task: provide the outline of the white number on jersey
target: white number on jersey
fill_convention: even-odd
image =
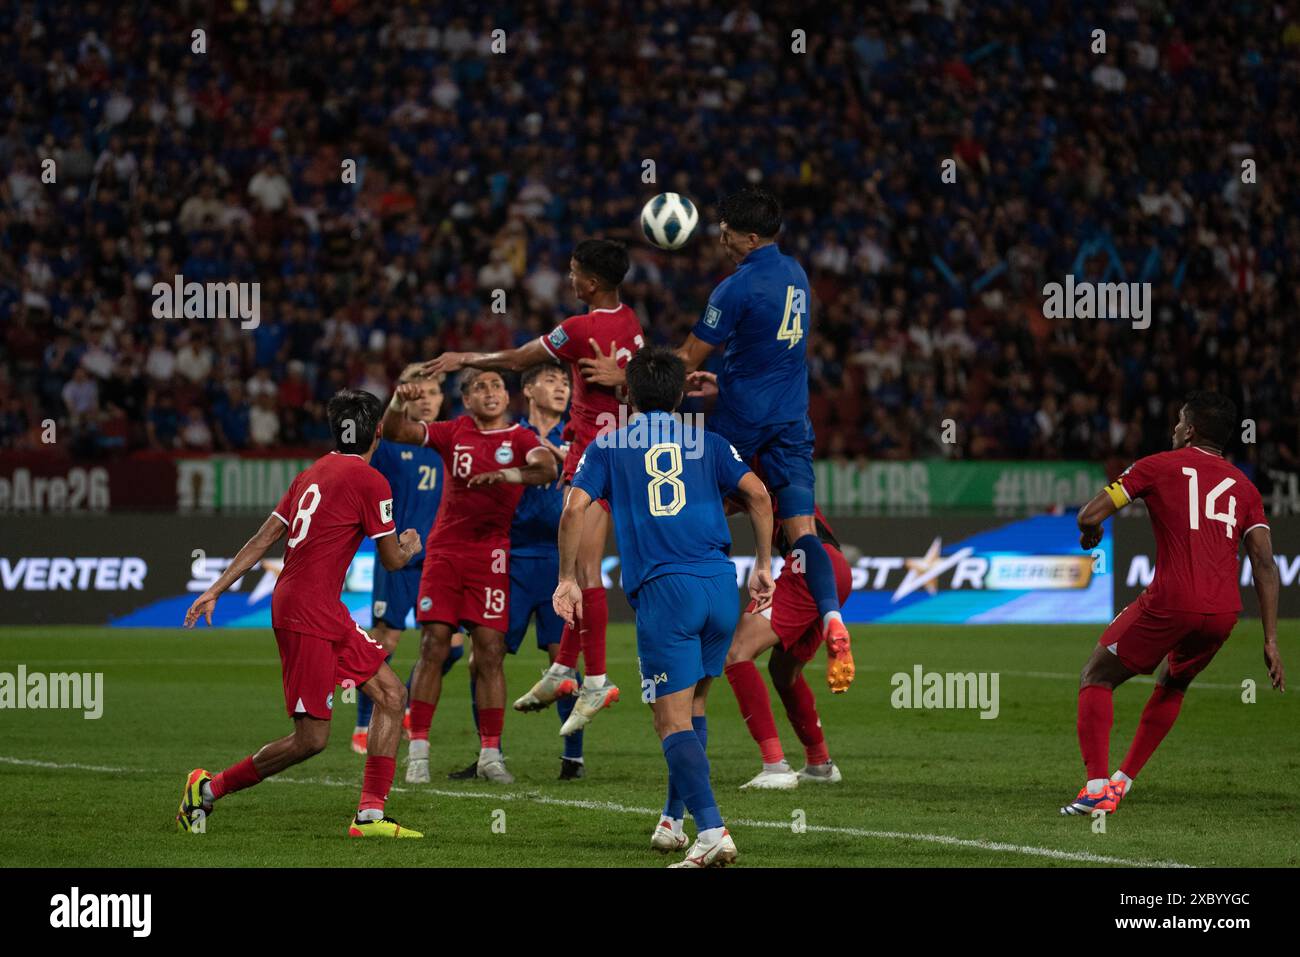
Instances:
[[[670,443],[658,443],[646,451],[644,459],[647,474],[652,478],[647,487],[650,514],[656,517],[665,517],[675,515],[685,506],[686,492],[685,487],[679,477],[683,468],[680,446]],[[669,491],[670,496],[667,502],[662,501],[662,491],[666,487]],[[662,466],[659,460],[666,452],[667,466]]]
[[[622,348],[615,351],[615,358],[620,367],[624,367],[633,355],[632,349]],[[629,395],[626,385],[615,386],[615,396],[619,402],[625,405],[629,403]],[[644,344],[643,336],[639,334],[634,337],[635,349],[640,350]]]
[[[1216,504],[1222,494],[1235,484],[1235,479],[1225,478],[1209,492],[1204,501],[1204,514],[1207,519],[1225,522],[1225,535],[1230,538],[1237,523],[1235,517],[1236,497],[1228,494],[1228,508],[1226,513],[1219,513],[1215,511]],[[1189,524],[1191,529],[1195,530],[1199,529],[1199,484],[1197,471],[1190,467],[1182,467],[1182,473],[1188,476]]]
[[[312,516],[321,502],[321,497],[319,486],[314,483],[304,491],[298,502],[293,522],[292,533],[285,547],[293,547],[303,540],[307,536],[310,526]],[[307,503],[310,496],[310,504]]]
[[[472,462],[472,456],[470,452],[454,452],[453,457],[453,470],[455,475],[459,478],[468,478],[470,474]]]

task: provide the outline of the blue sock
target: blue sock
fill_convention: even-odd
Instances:
[[[583,730],[564,738],[563,757],[567,759],[581,759],[583,755]],[[577,696],[564,696],[556,701],[557,711],[561,724],[567,720],[577,702]],[[577,678],[580,687],[584,677],[579,672]]]
[[[673,733],[661,742],[669,770],[670,786],[693,816],[699,831],[723,826],[723,821],[715,801],[709,779],[709,763],[696,731],[692,730]]]
[[[442,675],[445,676],[451,669],[458,660],[460,660],[464,653],[464,646],[454,646],[453,644],[449,655],[442,665]]]
[[[469,688],[471,709],[474,724],[477,734],[479,730],[479,715],[476,698],[476,680],[474,671],[470,669],[469,676]]]
[[[840,610],[840,605],[833,567],[820,538],[814,534],[806,534],[793,543],[793,549],[803,550],[806,584],[816,603],[820,617]]]
[[[356,727],[361,728],[368,728],[370,724],[373,708],[373,701],[362,689],[357,700],[357,716]],[[391,653],[385,659],[385,663],[391,663],[392,657]]]
[[[708,730],[707,725],[707,717],[704,715],[692,716],[692,724],[696,734],[699,739],[702,749],[707,753]]]

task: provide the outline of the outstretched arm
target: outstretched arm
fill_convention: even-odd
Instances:
[[[696,337],[694,333],[689,333],[683,345],[675,351],[685,364],[688,375],[697,370],[714,350],[715,346]]]
[[[204,617],[208,625],[212,625],[212,615],[217,598],[261,560],[267,550],[285,534],[287,526],[283,520],[273,514],[267,518],[254,536],[248,540],[216,582],[194,601],[185,615],[184,624],[186,628],[193,628],[200,617]]]
[[[553,608],[570,626],[582,618],[582,593],[576,579],[577,556],[583,529],[585,514],[592,501],[590,495],[580,487],[570,486],[560,521],[558,534],[559,562],[558,582],[553,597]]]
[[[539,363],[551,361],[553,357],[542,344],[540,339],[534,339],[521,347],[493,352],[447,352],[422,365],[425,374],[452,373],[466,367],[504,371],[519,372]]]
[[[394,442],[417,445],[424,445],[426,437],[426,429],[423,423],[413,421],[405,415],[405,402],[419,400],[422,387],[421,382],[412,382],[398,385],[382,421],[382,437]]]
[[[1278,570],[1274,560],[1271,544],[1271,533],[1268,527],[1260,525],[1250,529],[1246,536],[1245,547],[1250,560],[1254,584],[1259,600],[1261,622],[1264,634],[1264,656],[1272,687],[1280,691],[1285,691],[1285,678],[1283,665],[1277,645],[1277,614],[1280,585]]]
[[[535,447],[528,452],[525,467],[514,467],[475,474],[468,479],[467,486],[490,485],[500,482],[529,485],[543,485],[554,481],[558,473],[555,455],[547,447]]]
[[[748,515],[755,536],[756,558],[749,582],[750,595],[757,603],[755,610],[760,611],[770,603],[775,587],[771,572],[771,545],[773,534],[773,511],[770,497],[764,485],[753,472],[747,472],[741,480],[735,493],[741,500]]]

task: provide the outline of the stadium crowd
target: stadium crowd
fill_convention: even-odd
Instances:
[[[715,201],[748,182],[761,182],[786,204],[783,248],[806,264],[815,292],[809,353],[820,455],[842,457],[1090,458],[1123,461],[1165,447],[1181,395],[1198,386],[1226,390],[1258,427],[1245,455],[1256,469],[1300,469],[1300,161],[1296,131],[1300,8],[1295,4],[1052,3],[1045,0],[850,3],[558,0],[437,5],[373,0],[228,0],[212,3],[26,1],[0,8],[0,449],[38,444],[44,420],[59,422],[81,456],[147,447],[201,450],[314,446],[328,440],[321,401],[343,384],[385,395],[402,364],[447,350],[518,345],[578,308],[566,289],[567,251],[585,235],[627,239],[634,262],[624,290],[655,342],[678,343],[729,266],[716,244]],[[1042,287],[1073,272],[1077,279],[1152,283],[1151,327],[1120,319],[1044,319]],[[260,323],[153,318],[153,284],[236,279],[260,284]],[[700,234],[683,252],[662,253],[638,238],[637,215],[644,200],[665,189],[693,196],[704,212]],[[940,442],[944,418],[957,424],[958,442]],[[506,290],[505,314],[490,309],[496,289]]]

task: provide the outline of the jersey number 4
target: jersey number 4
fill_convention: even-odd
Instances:
[[[646,472],[651,479],[647,487],[650,515],[657,517],[675,516],[685,505],[686,489],[680,478],[683,468],[680,446],[670,443],[658,443],[646,451],[644,459]],[[664,489],[667,489],[668,499],[664,501]],[[666,458],[666,465],[662,460]]]
[[[791,284],[787,288],[787,294],[784,313],[777,335],[777,340],[787,342],[787,348],[793,348],[802,338],[804,333],[802,320],[806,312],[805,291],[797,288]]]
[[[1209,492],[1204,501],[1204,516],[1210,520],[1225,522],[1225,535],[1230,538],[1237,523],[1235,517],[1236,501],[1235,496],[1228,495],[1228,508],[1226,513],[1217,513],[1215,509],[1220,496],[1235,484],[1235,479],[1225,478]],[[1200,508],[1198,475],[1195,469],[1190,467],[1182,467],[1182,473],[1189,477],[1188,490],[1190,529],[1199,530],[1199,514]]]

